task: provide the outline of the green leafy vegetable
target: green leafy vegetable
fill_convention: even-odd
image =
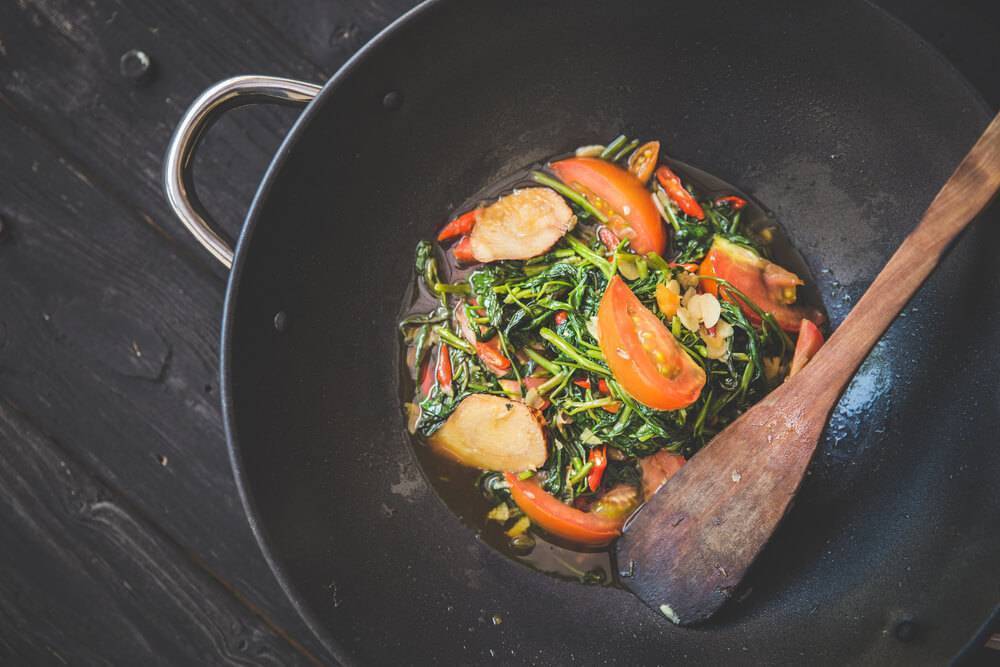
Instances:
[[[716,234],[766,256],[767,248],[743,229],[740,210],[699,197],[706,218],[700,221],[683,214],[654,180],[649,187],[664,220],[673,229],[670,261],[656,254],[633,254],[626,239],[611,252],[598,240],[595,228],[608,218],[579,193],[542,171],[533,171],[530,180],[564,195],[582,221],[546,254],[524,261],[502,261],[478,267],[454,283],[441,280],[433,247],[424,241],[417,245],[416,270],[427,289],[442,304],[431,312],[408,317],[399,325],[418,369],[438,339],[452,348],[453,395],[446,395],[435,386],[418,401],[417,433],[426,437],[437,429],[470,393],[518,394],[541,408],[551,436],[548,460],[535,474],[544,489],[567,502],[594,495],[587,485],[590,449],[605,444],[616,450],[602,479],[604,489],[617,484],[640,484],[636,458],[666,450],[690,456],[770,390],[768,363],[788,363],[794,345],[773,319],[734,286],[716,277],[722,299],[720,321],[733,328],[722,358],[709,358],[704,338],[683,326],[679,317],[664,318],[656,303],[657,286],[677,279],[694,280],[678,265],[702,262]],[[660,317],[684,349],[705,371],[708,381],[697,401],[682,410],[656,411],[632,399],[612,377],[595,336],[594,319],[608,282],[618,273],[638,299]],[[453,318],[455,306],[463,308],[478,344],[488,344],[512,363],[500,379],[478,355],[483,351],[464,337]],[[502,475],[484,472],[478,483],[491,503],[505,502],[509,495]],[[607,145],[599,157],[619,161],[640,143],[621,135]],[[761,319],[760,325],[752,324],[737,303],[743,303]],[[685,184],[696,198],[698,188]]]

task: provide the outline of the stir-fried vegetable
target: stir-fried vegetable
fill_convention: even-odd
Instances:
[[[660,143],[657,141],[651,141],[637,148],[628,161],[628,170],[638,178],[640,182],[644,184],[648,181],[656,167],[659,157]]]
[[[596,209],[602,213],[606,224],[618,238],[629,240],[632,248],[639,253],[663,253],[666,246],[666,235],[661,221],[644,183],[633,174],[611,162],[597,158],[577,157],[552,163],[551,168],[562,181],[580,194]]]
[[[621,136],[606,147],[581,147],[573,157],[552,162],[550,172],[532,171],[532,184],[452,219],[439,234],[463,268],[443,276],[435,249],[425,242],[418,246],[416,268],[425,293],[437,299],[435,310],[410,316],[400,325],[408,348],[407,363],[419,388],[411,408],[411,429],[448,457],[485,472],[479,484],[493,506],[488,518],[502,525],[518,554],[532,547],[534,530],[583,546],[602,546],[617,537],[626,518],[712,437],[811,357],[822,342],[820,313],[795,303],[799,277],[768,260],[767,243],[740,223],[747,201],[735,195],[699,199],[698,190],[659,162],[659,142],[642,145]],[[793,361],[793,344],[786,332],[800,332]]]
[[[822,334],[817,326],[811,320],[802,319],[797,340],[789,370],[788,376],[790,377],[798,373],[811,359],[823,344],[824,340]]]
[[[743,293],[748,300],[736,299],[750,319],[756,323],[761,320],[756,310],[762,310],[771,314],[783,330],[791,333],[798,332],[802,318],[822,325],[823,317],[819,311],[797,305],[797,287],[804,283],[797,275],[762,257],[755,251],[717,235],[699,270],[701,276],[722,278]],[[714,280],[705,280],[704,290],[708,293],[718,295],[721,291],[725,298],[732,300],[735,296],[729,293]]]
[[[688,190],[684,188],[679,177],[668,167],[664,165],[657,168],[656,173],[657,180],[664,189],[671,200],[687,215],[700,220],[704,220],[705,214],[701,206]]]
[[[638,300],[617,275],[612,279],[602,299],[598,312],[598,325],[601,350],[615,378],[627,393],[645,406],[664,411],[686,408],[697,400],[706,382],[706,372],[666,327],[664,323]]]
[[[488,394],[472,394],[462,400],[452,415],[431,437],[429,442],[441,452],[468,466],[491,470],[516,472],[538,468],[544,464],[546,457],[546,439],[539,413],[521,402]]]
[[[470,234],[472,254],[477,261],[486,263],[498,260],[529,259],[545,252],[568,231],[575,225],[575,218],[570,208],[560,196],[548,188],[526,188],[505,196],[480,212]]]
[[[511,496],[519,508],[535,523],[554,536],[577,544],[589,546],[604,546],[620,535],[626,517],[610,518],[595,512],[584,512],[565,504],[545,491],[538,483],[531,479],[523,480],[509,473],[504,476],[510,486]]]

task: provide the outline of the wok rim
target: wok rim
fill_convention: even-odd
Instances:
[[[339,664],[354,664],[355,660],[317,616],[292,583],[285,564],[273,553],[266,527],[261,522],[256,502],[249,489],[250,482],[235,432],[237,419],[232,392],[232,336],[235,325],[233,318],[249,247],[261,215],[261,210],[285,163],[304,131],[323,104],[368,56],[410,23],[434,7],[451,0],[423,0],[389,24],[358,50],[322,85],[322,89],[292,124],[268,165],[248,209],[234,249],[234,261],[228,278],[223,307],[220,352],[220,396],[226,445],[239,497],[252,533],[267,564],[292,607],[323,646]],[[987,122],[996,112],[964,74],[944,54],[909,25],[871,0],[861,0],[859,4],[870,8],[910,36],[915,46],[940,62],[955,80],[968,90],[971,99]],[[967,647],[962,645],[955,654],[957,658]]]
[[[224,430],[230,463],[242,506],[253,535],[268,566],[291,605],[327,651],[342,665],[355,662],[305,602],[290,581],[286,568],[273,553],[266,529],[260,521],[256,502],[249,490],[249,480],[235,432],[236,427],[235,406],[232,394],[231,340],[234,327],[233,317],[239,293],[239,283],[245,267],[247,251],[255,229],[261,217],[261,209],[293,148],[324,102],[368,55],[408,23],[444,0],[423,0],[385,27],[346,61],[323,85],[321,90],[296,119],[284,137],[265,171],[249,207],[235,246],[233,264],[229,274],[223,307],[220,353],[220,392]]]

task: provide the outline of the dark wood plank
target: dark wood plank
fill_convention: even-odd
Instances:
[[[12,124],[33,128],[18,142],[8,143],[5,159],[22,179],[0,186],[0,196],[16,237],[6,254],[29,259],[23,264],[9,263],[8,289],[18,302],[8,313],[23,315],[9,326],[7,352],[22,363],[4,363],[5,388],[61,436],[82,432],[86,457],[100,473],[129,492],[179,540],[235,581],[233,585],[316,651],[321,651],[279,592],[248,535],[223,452],[215,384],[218,326],[223,272],[195,246],[161,203],[159,173],[162,148],[185,104],[213,80],[245,71],[263,71],[318,80],[326,77],[262,18],[246,14],[237,3],[167,8],[158,3],[118,3],[24,2],[0,8],[0,42],[4,44],[1,101]],[[199,166],[207,201],[230,231],[235,231],[261,171],[295,113],[253,111],[214,132]],[[117,54],[135,46],[151,52],[159,74],[150,86],[135,88],[117,75]],[[36,256],[23,251],[22,242],[54,248],[75,246],[74,257]],[[47,210],[49,192],[59,192],[65,206],[58,215]],[[155,434],[150,451],[137,450],[127,439]],[[65,400],[78,405],[83,418],[59,410]],[[56,220],[57,226],[38,237],[33,232]],[[35,369],[45,369],[40,387],[32,377]],[[178,406],[196,412],[197,419],[178,414]],[[332,64],[336,65],[350,54],[341,49]],[[41,179],[45,186],[33,189],[27,182]],[[135,417],[136,413],[159,414],[162,418]],[[89,189],[105,192],[94,201]],[[159,271],[165,281],[152,288]],[[366,36],[382,26],[364,27]],[[131,385],[145,383],[138,395]],[[124,261],[121,271],[107,268]]]
[[[246,607],[206,571],[196,566],[173,542],[131,507],[129,503],[94,477],[63,448],[42,434],[9,404],[0,401],[0,532],[4,535],[4,567],[0,568],[0,664],[165,664],[284,665],[319,664],[300,647],[293,644],[267,621]]]
[[[8,108],[71,160],[95,183],[162,228],[189,250],[190,256],[207,265],[214,261],[204,254],[164,207],[160,183],[162,158],[168,138],[187,104],[202,90],[219,79],[242,73],[269,73],[322,82],[328,75],[304,58],[267,22],[244,10],[239,2],[183,3],[98,1],[84,4],[69,0],[27,0],[0,5],[0,36],[5,52],[0,82]],[[231,232],[242,218],[261,173],[295,113],[264,108],[240,116],[240,125],[215,137],[219,149],[196,165],[204,177],[206,198]],[[146,86],[135,86],[119,75],[119,57],[133,47],[146,51],[154,61],[154,76]]]
[[[177,542],[229,582],[229,586],[316,653],[319,647],[280,590],[256,547],[237,496],[226,455],[217,395],[219,316],[222,305],[222,282],[200,264],[181,260],[155,227],[146,224],[140,214],[102,192],[79,166],[49,150],[44,140],[0,114],[0,163],[6,165],[0,196],[10,236],[0,247],[0,284],[4,285],[0,322],[5,333],[0,348],[0,394],[17,403],[111,487],[117,489]]]
[[[328,73],[298,54],[294,44],[260,16],[247,13],[238,3],[165,7],[160,3],[73,2],[39,1],[1,6],[0,109],[7,117],[3,158],[15,178],[0,185],[0,198],[15,238],[5,249],[5,286],[12,301],[4,316],[7,342],[0,358],[0,387],[62,438],[81,444],[86,462],[129,495],[188,549],[233,580],[232,585],[318,654],[321,649],[287,603],[249,537],[224,455],[215,382],[223,271],[194,245],[163,205],[159,184],[162,149],[185,104],[214,79],[255,70],[321,81]],[[198,166],[206,201],[230,231],[235,232],[261,172],[295,112],[252,110],[214,131]],[[117,58],[123,50],[139,47],[151,53],[157,73],[150,85],[136,88],[117,74]],[[326,61],[331,71],[362,42],[347,39]],[[334,25],[364,2],[323,7]],[[349,32],[366,37],[381,27],[359,17]]]
[[[332,73],[356,51],[373,37],[384,27],[413,7],[418,4],[418,0],[314,0],[310,2],[274,2],[270,0],[246,0],[242,5],[275,27],[285,40],[310,61],[324,71]]]

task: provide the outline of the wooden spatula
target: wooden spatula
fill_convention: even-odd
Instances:
[[[932,202],[915,230],[906,238],[861,299],[808,365],[719,434],[666,484],[630,521],[616,546],[621,582],[642,600],[674,622],[685,626],[710,618],[731,595],[784,516],[802,480],[833,406],[874,344],[936,266],[947,246],[991,200],[1000,186],[1000,119],[997,115]]]

